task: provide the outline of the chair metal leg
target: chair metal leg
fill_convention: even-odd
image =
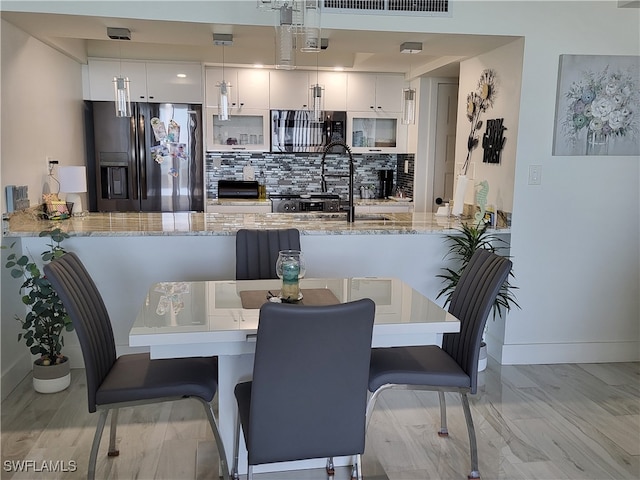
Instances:
[[[329,475],[331,476],[335,474],[335,468],[333,460],[333,457],[329,457],[328,459],[327,457],[326,471],[327,475]]]
[[[479,479],[480,475],[478,467],[478,458],[476,438],[475,431],[471,414],[468,398],[466,393],[460,392],[463,409],[468,430],[470,448],[471,462],[471,471],[467,478],[472,479]]]
[[[201,401],[203,405],[206,414],[214,436],[215,441],[217,445],[219,457],[219,462],[221,475],[224,480],[230,480],[228,463],[226,454],[215,417],[214,417],[212,408],[210,403],[198,397],[194,397]]]
[[[448,432],[446,416],[446,407],[445,392],[439,391],[438,390],[440,408],[441,420],[441,427],[438,432],[438,436],[443,437],[448,437]]]
[[[247,479],[248,480],[253,480],[253,466],[249,465],[248,464]]]
[[[99,446],[109,410],[105,409],[99,411],[99,415],[98,422],[95,433],[90,454],[88,470],[87,477],[88,480],[94,480],[95,478],[96,463]]]
[[[108,455],[110,457],[119,456],[119,451],[116,447],[116,442],[117,426],[119,410],[118,408],[112,408],[111,411],[110,436]]]
[[[394,386],[390,384],[387,384],[380,387],[374,392],[370,393],[370,395],[367,403],[366,410],[365,430],[368,429],[368,426],[378,397],[382,391],[388,388],[392,388]]]
[[[356,459],[353,465],[352,466],[351,476],[351,480],[361,480],[363,479],[362,474],[362,459],[361,454],[357,454]]]
[[[239,480],[238,465],[239,467],[239,449],[241,428],[240,421],[240,417],[238,412],[236,415],[236,423],[234,443],[234,454],[232,475],[234,480]]]

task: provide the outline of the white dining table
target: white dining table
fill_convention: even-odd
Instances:
[[[278,298],[281,280],[269,280],[161,282],[150,287],[129,334],[130,347],[148,347],[152,359],[206,356],[219,356],[218,397],[218,422],[229,465],[232,465],[235,433],[236,405],[233,391],[236,383],[251,379],[260,305],[272,295]],[[440,344],[443,333],[458,332],[460,328],[459,320],[435,303],[402,281],[395,278],[362,277],[358,278],[306,278],[301,280],[302,304],[316,304],[341,303],[370,297],[377,305],[371,347],[378,347]],[[261,465],[254,468],[255,473],[325,467],[326,460],[318,460]],[[246,449],[241,437],[239,473],[246,474]],[[334,460],[337,466],[350,464],[351,458],[346,457]]]

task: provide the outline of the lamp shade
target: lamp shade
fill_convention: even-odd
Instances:
[[[58,169],[60,188],[62,192],[67,193],[66,200],[73,203],[73,215],[82,215],[83,213],[82,199],[78,193],[83,193],[87,191],[86,172],[86,167],[82,166],[63,166]]]
[[[83,193],[87,191],[86,172],[86,167],[82,166],[60,166],[58,172],[59,174],[60,190],[66,193]]]

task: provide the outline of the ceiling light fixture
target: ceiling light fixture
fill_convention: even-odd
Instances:
[[[400,45],[400,53],[404,53],[413,54],[420,53],[422,50],[422,43],[420,42],[405,42]]]

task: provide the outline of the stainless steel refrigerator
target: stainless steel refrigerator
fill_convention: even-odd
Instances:
[[[113,102],[86,101],[85,106],[87,165],[89,184],[89,210],[104,212],[161,212],[204,211],[202,105],[139,103],[132,104],[133,117],[116,118]]]

